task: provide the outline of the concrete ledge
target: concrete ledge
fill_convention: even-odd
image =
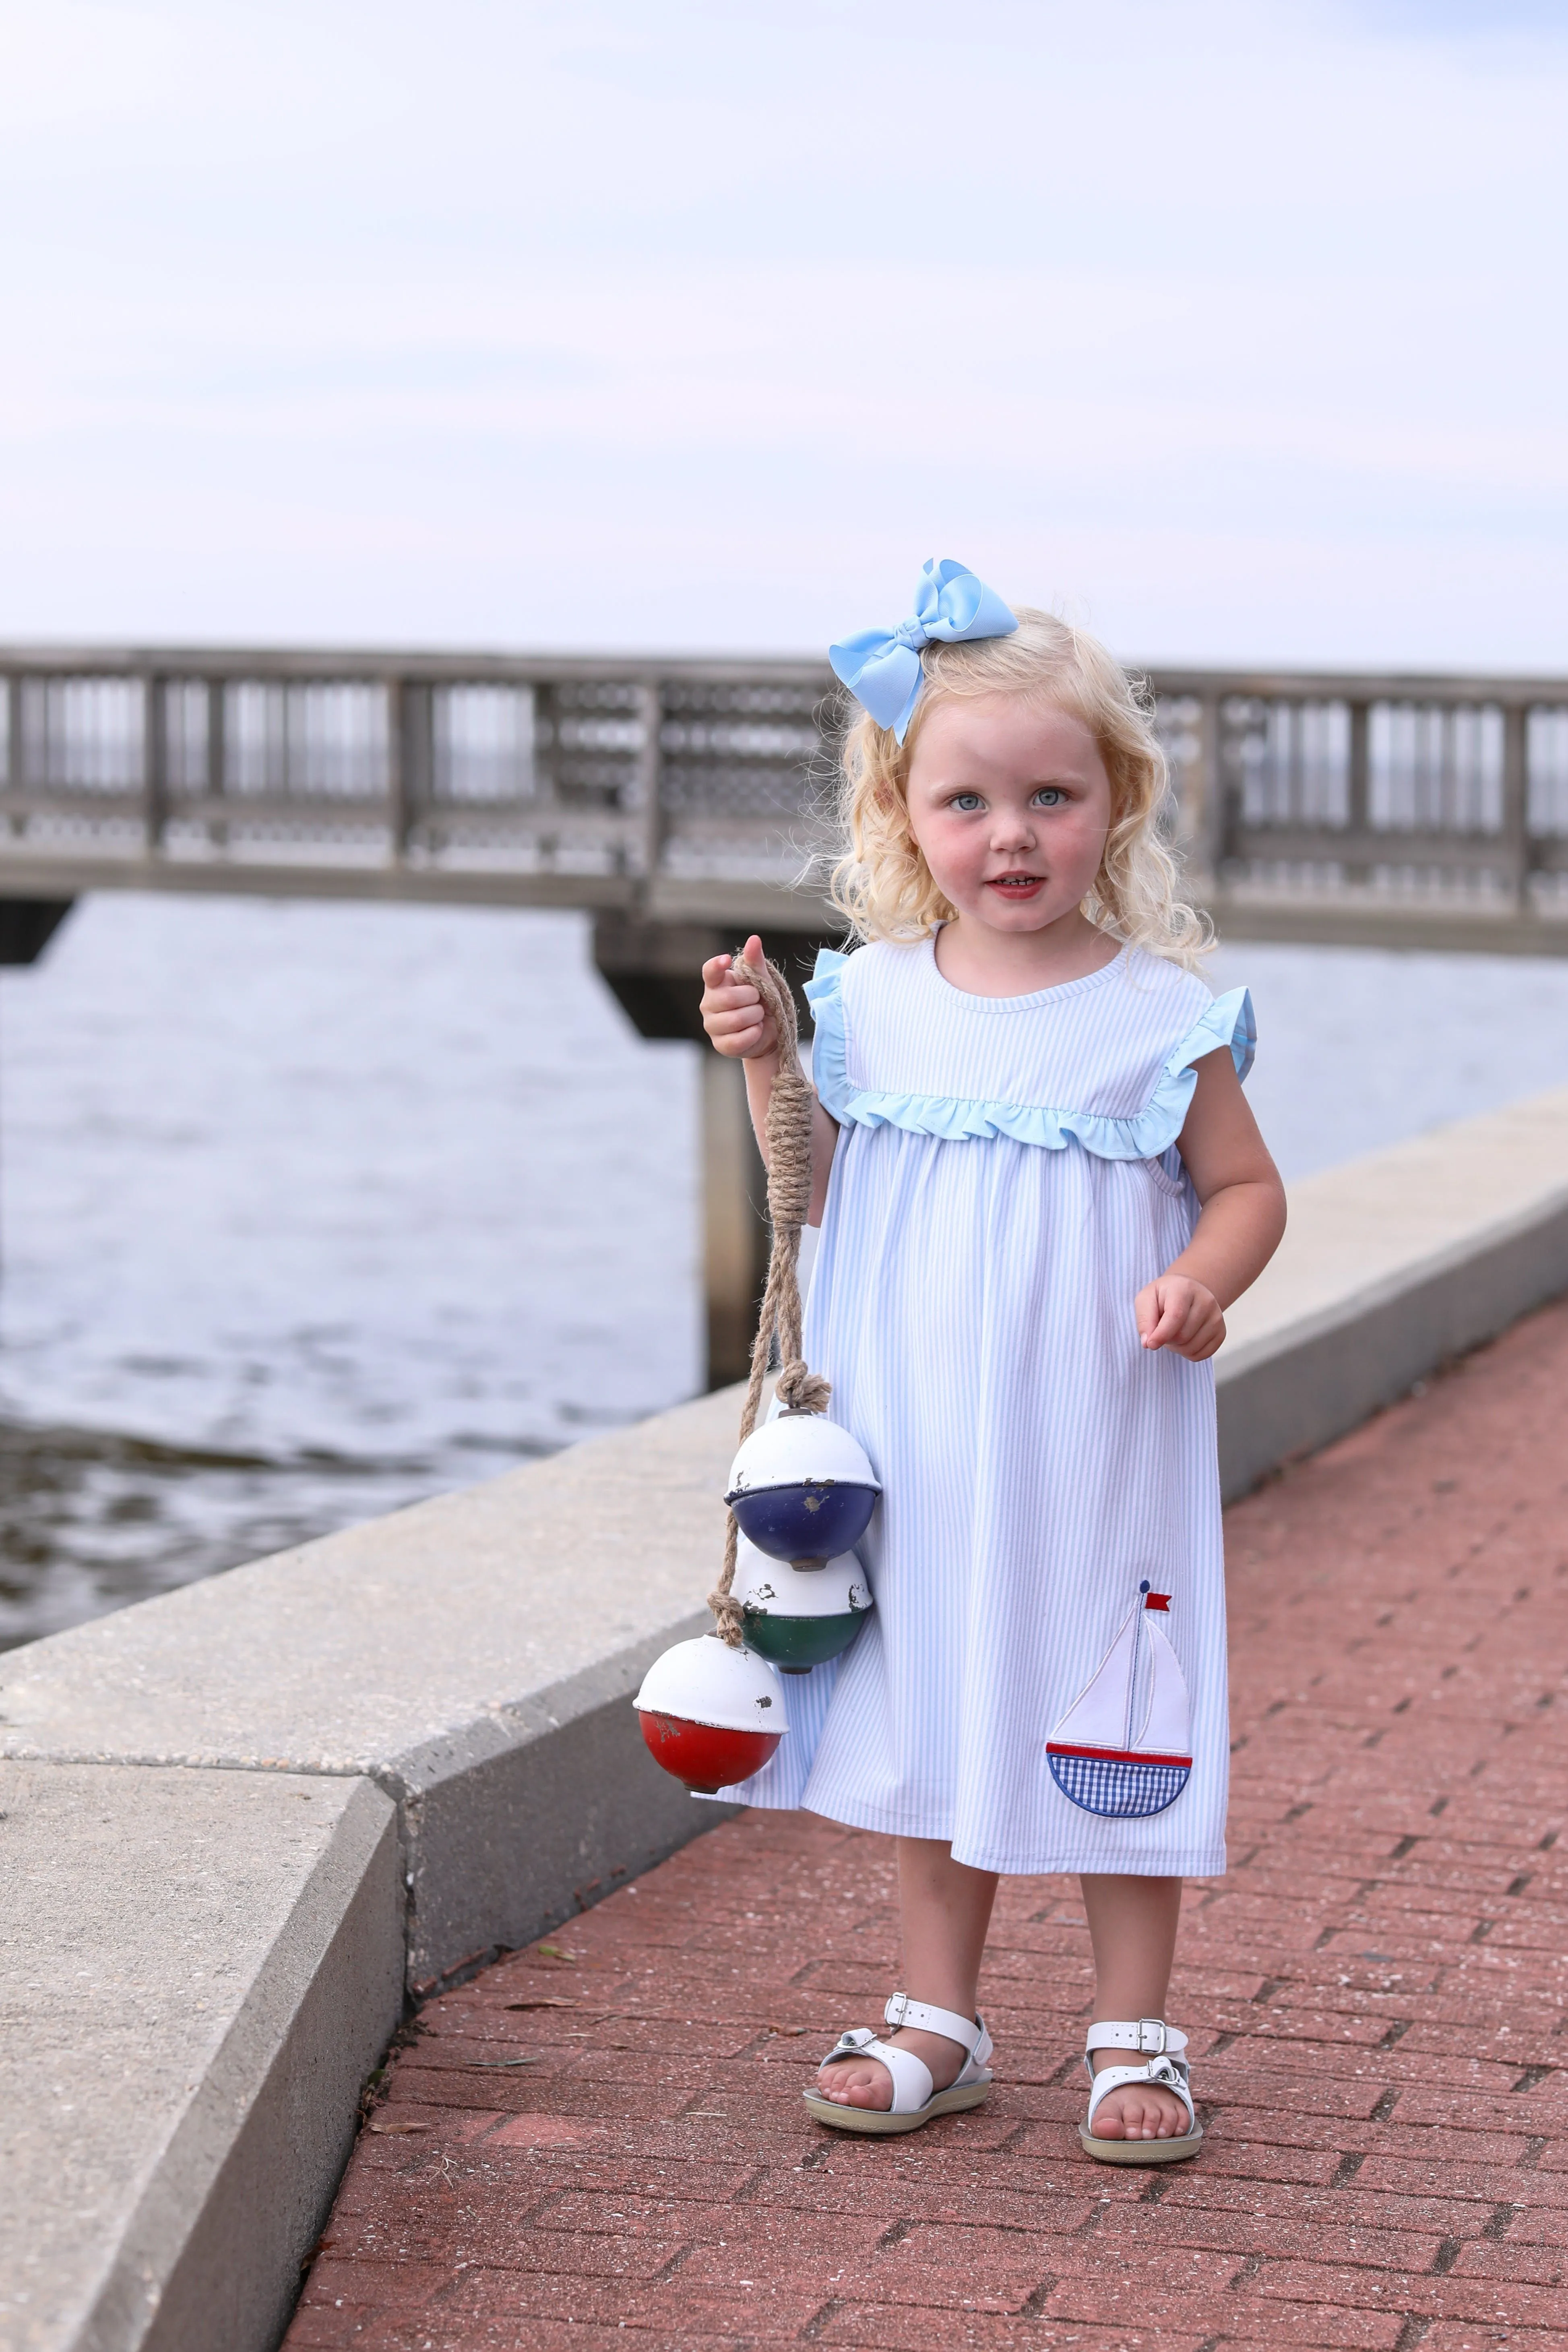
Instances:
[[[0,2229],[0,2308],[24,2352],[203,2352],[274,2343],[351,2136],[359,2086],[390,2035],[401,1997],[539,1934],[719,1818],[659,1773],[643,1751],[629,1699],[648,1660],[707,1622],[700,1604],[718,1558],[739,1393],[730,1390],[494,1481],[175,1592],[0,1658],[0,1838],[21,1873],[0,1934],[0,2154],[9,2191]],[[1235,1313],[1219,1367],[1221,1475],[1227,1494],[1351,1427],[1444,1360],[1568,1286],[1568,1090],[1419,1139],[1293,1189],[1291,1231],[1277,1263]],[[221,1990],[196,2008],[195,1970]]]
[[[654,1655],[710,1622],[700,1604],[721,1552],[723,1483],[734,1446],[738,1396],[727,1391],[482,1485],[209,1580],[0,1657],[0,1754],[18,1759],[364,1775],[398,1804],[405,1876],[412,1880],[407,1961],[409,1987],[422,1987],[488,1951],[534,1937],[618,1878],[663,1856],[715,1818],[650,1763],[628,1701]]]
[[[1568,1290],[1568,1088],[1422,1136],[1291,1187],[1289,1229],[1277,1259],[1228,1318],[1230,1336],[1216,1362],[1222,1489],[1232,1500],[1283,1459],[1312,1450],[1354,1427],[1441,1363],[1494,1336],[1531,1307]]]
[[[0,1849],[7,1895],[0,1923],[0,2342],[14,2352],[181,2350],[267,2352],[285,2326],[303,2256],[318,2233],[352,2142],[358,2092],[395,2026],[402,2001],[403,1927],[394,1806],[366,1780],[104,1767],[0,1764]]]

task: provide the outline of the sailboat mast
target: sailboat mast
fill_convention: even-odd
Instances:
[[[1146,1600],[1152,1587],[1146,1578],[1141,1581],[1134,1616],[1134,1633],[1129,1654],[1126,1696],[1126,1714],[1122,1743],[1124,1749],[1132,1749],[1142,1726],[1137,1708],[1140,1683],[1140,1666],[1147,1662],[1148,1670],[1143,1678],[1147,1683],[1152,1675],[1152,1663],[1145,1620]]]
[[[1139,1663],[1143,1645],[1143,1611],[1140,1605],[1134,1621],[1133,1638],[1129,1649],[1123,1729],[1121,1742],[1122,1749],[1131,1749],[1133,1743]]]

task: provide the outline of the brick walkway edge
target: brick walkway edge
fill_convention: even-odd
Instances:
[[[1107,2171],[1081,2156],[1076,2053],[1090,2011],[1087,1936],[1071,1881],[1005,1881],[982,1996],[998,2043],[997,2086],[986,2108],[892,2142],[850,2141],[813,2126],[797,2097],[809,2066],[844,2025],[877,2018],[898,1966],[889,1872],[879,1842],[805,1816],[751,1815],[721,1827],[556,1935],[424,2009],[359,2143],[287,2341],[289,2352],[589,2352],[744,2346],[1058,2347],[1200,2352],[1247,2347],[1559,2352],[1568,2336],[1568,2159],[1563,2020],[1565,1587],[1568,1583],[1568,1303],[1538,1314],[1419,1394],[1229,1512],[1235,1750],[1229,1875],[1190,1891],[1172,2014],[1191,2032],[1205,2151],[1182,2169]]]

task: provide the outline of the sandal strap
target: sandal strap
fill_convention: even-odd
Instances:
[[[934,2032],[959,2044],[970,2060],[980,2054],[980,2044],[988,2039],[983,2022],[928,2003],[918,2001],[900,1991],[890,1996],[885,2007],[884,2021],[893,2030],[910,2028]]]
[[[1098,2106],[1110,2093],[1131,2083],[1155,2084],[1170,2090],[1181,2100],[1186,2111],[1189,2133],[1195,2128],[1195,2110],[1189,2085],[1187,2062],[1177,2056],[1160,2053],[1140,2065],[1118,2065],[1107,2067],[1093,2075],[1086,2126],[1091,2133]]]
[[[1178,2058],[1187,2048],[1188,2037],[1181,2031],[1156,2018],[1145,2018],[1134,2021],[1097,2021],[1089,2026],[1085,2042],[1086,2056],[1098,2050],[1119,2049],[1135,2051],[1145,2056],[1170,2054]]]
[[[893,2095],[889,2113],[912,2114],[929,2105],[934,2091],[933,2078],[922,2061],[914,2053],[879,2040],[871,2028],[847,2030],[821,2063],[825,2065],[861,2056],[873,2058],[886,2067],[892,2082]]]

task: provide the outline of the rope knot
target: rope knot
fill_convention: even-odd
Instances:
[[[728,1646],[738,1649],[743,1646],[743,1612],[741,1603],[735,1600],[725,1584],[721,1583],[708,1597],[707,1604],[714,1613],[718,1635]]]
[[[776,1332],[782,1366],[776,1391],[786,1410],[821,1412],[832,1396],[830,1381],[807,1368],[802,1357],[802,1311],[797,1272],[800,1234],[811,1204],[814,1094],[800,1067],[795,1000],[784,974],[769,961],[761,966],[744,965],[774,1025],[778,1060],[765,1125],[768,1165],[768,1203],[772,1239],[767,1281],[762,1302],[740,1432],[742,1444],[754,1431],[773,1342]],[[709,1599],[720,1637],[731,1647],[742,1646],[743,1612],[731,1591],[738,1556],[739,1527],[730,1513],[721,1577]]]
[[[783,1366],[776,1385],[776,1393],[787,1411],[814,1413],[825,1412],[832,1395],[831,1384],[826,1376],[810,1370],[801,1359],[795,1357]]]

